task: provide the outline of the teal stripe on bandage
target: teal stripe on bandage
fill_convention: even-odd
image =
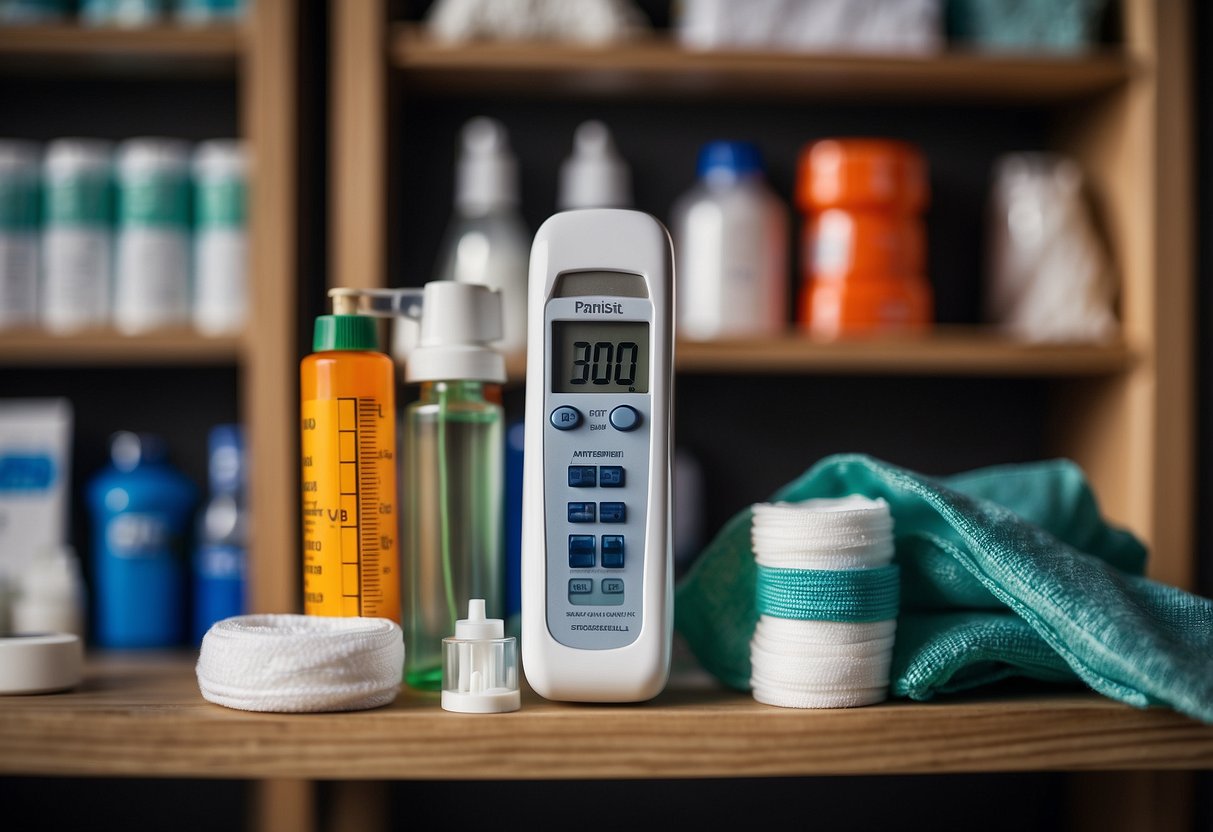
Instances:
[[[757,605],[759,613],[785,619],[845,622],[872,622],[896,618],[899,610],[899,569],[894,563],[877,569],[809,570],[757,566]]]

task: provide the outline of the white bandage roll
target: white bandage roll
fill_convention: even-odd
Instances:
[[[215,623],[203,638],[196,673],[202,696],[210,702],[241,710],[269,712],[313,712],[361,710],[389,704],[398,696],[403,671],[404,645],[400,626],[385,618],[353,617],[347,618],[278,614],[234,616]]]

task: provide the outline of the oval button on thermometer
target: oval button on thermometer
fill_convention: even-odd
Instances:
[[[629,405],[622,405],[613,409],[610,414],[609,420],[612,426],[617,430],[627,432],[635,429],[639,424],[640,420],[640,416],[637,410],[633,407]]]
[[[522,547],[522,654],[524,671],[531,687],[547,699],[592,702],[634,702],[653,698],[664,688],[669,674],[672,636],[672,532],[671,509],[673,352],[673,256],[669,233],[650,214],[614,208],[565,211],[549,218],[538,231],[530,254],[528,336]]]
[[[581,413],[575,408],[568,406],[562,406],[555,409],[551,412],[550,420],[551,425],[558,430],[565,431],[575,428],[581,423]]]

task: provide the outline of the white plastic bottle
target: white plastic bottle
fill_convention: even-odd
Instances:
[[[38,229],[39,147],[34,143],[16,140],[0,140],[0,329],[33,325],[37,319]]]
[[[632,193],[631,172],[626,162],[617,151],[608,127],[600,121],[590,120],[580,124],[575,131],[573,153],[562,163],[557,206],[560,211],[587,208],[632,208]]]
[[[112,146],[108,141],[64,138],[51,142],[47,149],[43,165],[44,216],[42,238],[43,284],[40,303],[43,326],[51,331],[62,333],[108,324],[111,298],[113,197],[112,190]]]
[[[244,146],[239,140],[211,140],[199,144],[195,149],[192,163],[194,203],[193,270],[194,286],[193,318],[196,329],[206,335],[236,334],[242,331],[247,319],[248,299],[247,272],[248,247],[246,221],[247,185],[247,159]]]
[[[186,325],[189,321],[189,173],[190,149],[187,143],[175,139],[139,138],[126,141],[119,146],[117,162],[118,214],[116,247],[114,323],[120,331],[131,334],[167,327]]]
[[[455,208],[439,258],[437,278],[484,285],[502,290],[503,339],[494,346],[507,355],[523,355],[526,346],[527,284],[531,238],[519,211],[518,167],[503,124],[486,117],[478,117],[469,121],[462,130],[460,155],[456,172]]]
[[[746,142],[716,141],[703,146],[698,159],[698,182],[677,200],[673,210],[672,231],[676,250],[677,276],[677,324],[680,337],[691,339],[770,336],[784,332],[788,325],[789,274],[787,269],[788,219],[784,205],[765,180],[758,148]]]

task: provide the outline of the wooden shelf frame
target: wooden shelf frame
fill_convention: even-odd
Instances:
[[[203,25],[166,24],[143,27],[92,26],[70,23],[0,26],[0,65],[8,71],[48,72],[58,74],[73,71],[139,75],[152,74],[237,74],[242,60],[251,47],[252,29],[246,25]]]
[[[107,329],[60,335],[37,331],[0,331],[0,367],[27,366],[60,366],[83,367],[114,366],[210,366],[237,365],[243,360],[243,340],[237,336],[203,336],[191,330],[173,330],[136,335],[127,335]]]
[[[951,51],[930,55],[885,56],[825,53],[805,54],[733,50],[698,51],[684,48],[669,36],[655,35],[604,47],[568,45],[546,42],[484,42],[447,44],[432,39],[419,24],[399,23],[390,28],[391,62],[412,87],[449,93],[503,91],[540,94],[633,95],[739,93],[747,96],[880,99],[1055,104],[1098,95],[1126,84],[1136,70],[1130,60],[1115,51],[1078,56],[1020,56]]]
[[[265,714],[236,711],[206,702],[198,692],[193,655],[143,655],[94,655],[80,690],[54,695],[7,697],[0,713],[0,774],[46,775],[363,780],[691,778],[1030,771],[1193,770],[1213,768],[1213,728],[1164,709],[1138,710],[1089,693],[955,697],[935,703],[896,702],[856,709],[804,710],[763,706],[746,693],[676,681],[653,702],[629,708],[551,703],[525,691],[521,711],[495,716],[457,714],[441,710],[437,695],[404,689],[394,704],[370,711],[329,714]],[[594,760],[593,768],[571,765],[564,746],[571,736],[577,736],[581,758]]]

